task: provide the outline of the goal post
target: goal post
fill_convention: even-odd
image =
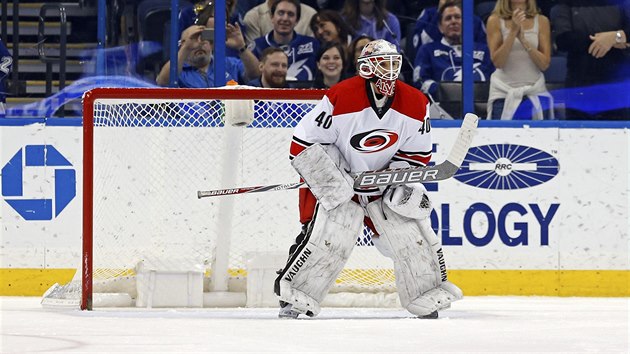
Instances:
[[[290,165],[288,155],[294,126],[324,95],[324,90],[262,89],[237,86],[215,89],[119,88],[99,88],[86,92],[83,99],[83,205],[81,266],[71,284],[51,288],[44,297],[43,304],[76,304],[82,309],[104,306],[171,307],[270,306],[275,271],[282,267],[301,226],[298,221],[298,192],[294,190],[200,199],[196,196],[199,190],[233,188],[240,186],[298,182],[299,177]],[[370,232],[366,229],[357,238],[357,244],[351,257],[324,303],[330,306],[389,306],[396,303],[392,262],[378,253],[372,244]],[[105,299],[113,297],[124,299],[112,305]]]

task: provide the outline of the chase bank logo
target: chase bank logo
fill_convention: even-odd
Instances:
[[[480,188],[502,190],[509,190],[526,188],[538,185],[548,181],[559,173],[559,165],[558,160],[546,152],[527,146],[507,144],[494,144],[475,147],[470,149],[460,169],[454,178],[463,183]]]
[[[56,218],[76,195],[76,172],[71,163],[56,149],[50,145],[28,145],[18,151],[3,167],[1,173],[1,191],[3,199],[20,215],[26,220],[53,220],[53,214]],[[55,166],[54,173],[54,199],[33,199],[24,196],[24,174],[33,168],[40,167],[50,167]],[[43,177],[35,177],[31,180],[39,178],[43,181]]]

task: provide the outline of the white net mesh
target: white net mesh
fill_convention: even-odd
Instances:
[[[146,100],[129,97],[122,99],[96,99],[94,105],[93,246],[94,292],[109,292],[111,281],[132,278],[139,261],[162,269],[182,270],[201,267],[205,275],[205,291],[212,290],[211,276],[214,271],[224,271],[228,273],[230,291],[240,291],[245,286],[247,273],[247,258],[253,254],[286,253],[300,230],[297,191],[268,192],[198,199],[196,191],[295,182],[300,178],[289,164],[288,154],[293,128],[299,120],[316,102],[299,99],[254,100],[254,121],[244,128],[224,127],[224,101],[212,99],[210,89],[205,100]],[[357,248],[331,291],[390,292],[395,290],[392,263],[372,246],[370,234],[366,229],[357,239]],[[217,245],[228,242],[227,270],[213,269],[217,255]]]

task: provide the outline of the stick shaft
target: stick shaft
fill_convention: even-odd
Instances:
[[[198,198],[241,194],[262,192],[273,191],[288,190],[301,188],[306,187],[305,182],[296,182],[298,183],[279,184],[263,186],[246,187],[226,189],[211,190],[205,191],[198,191]]]
[[[456,140],[447,158],[444,162],[433,166],[404,168],[400,169],[388,169],[376,171],[367,171],[352,175],[355,179],[354,188],[372,188],[391,185],[399,185],[408,183],[427,182],[434,182],[444,180],[453,176],[459,169],[470,147],[473,138],[475,134],[479,118],[475,114],[467,113],[464,119]],[[273,185],[202,191],[198,191],[198,198],[272,191],[288,190],[308,187],[303,181],[297,183],[279,184]]]

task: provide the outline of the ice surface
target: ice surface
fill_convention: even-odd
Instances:
[[[629,298],[493,297],[468,297],[442,312],[438,320],[421,320],[413,318],[404,310],[386,309],[350,309],[324,308],[318,317],[295,320],[278,320],[276,309],[188,309],[166,310],[114,309],[87,311],[42,309],[37,297],[1,297],[0,301],[1,315],[0,353],[126,353],[169,352],[186,353],[209,352],[298,353],[309,352],[402,352],[419,353],[458,352],[462,353],[485,352],[508,353],[520,352],[609,353],[626,353],[630,352],[629,335]]]

